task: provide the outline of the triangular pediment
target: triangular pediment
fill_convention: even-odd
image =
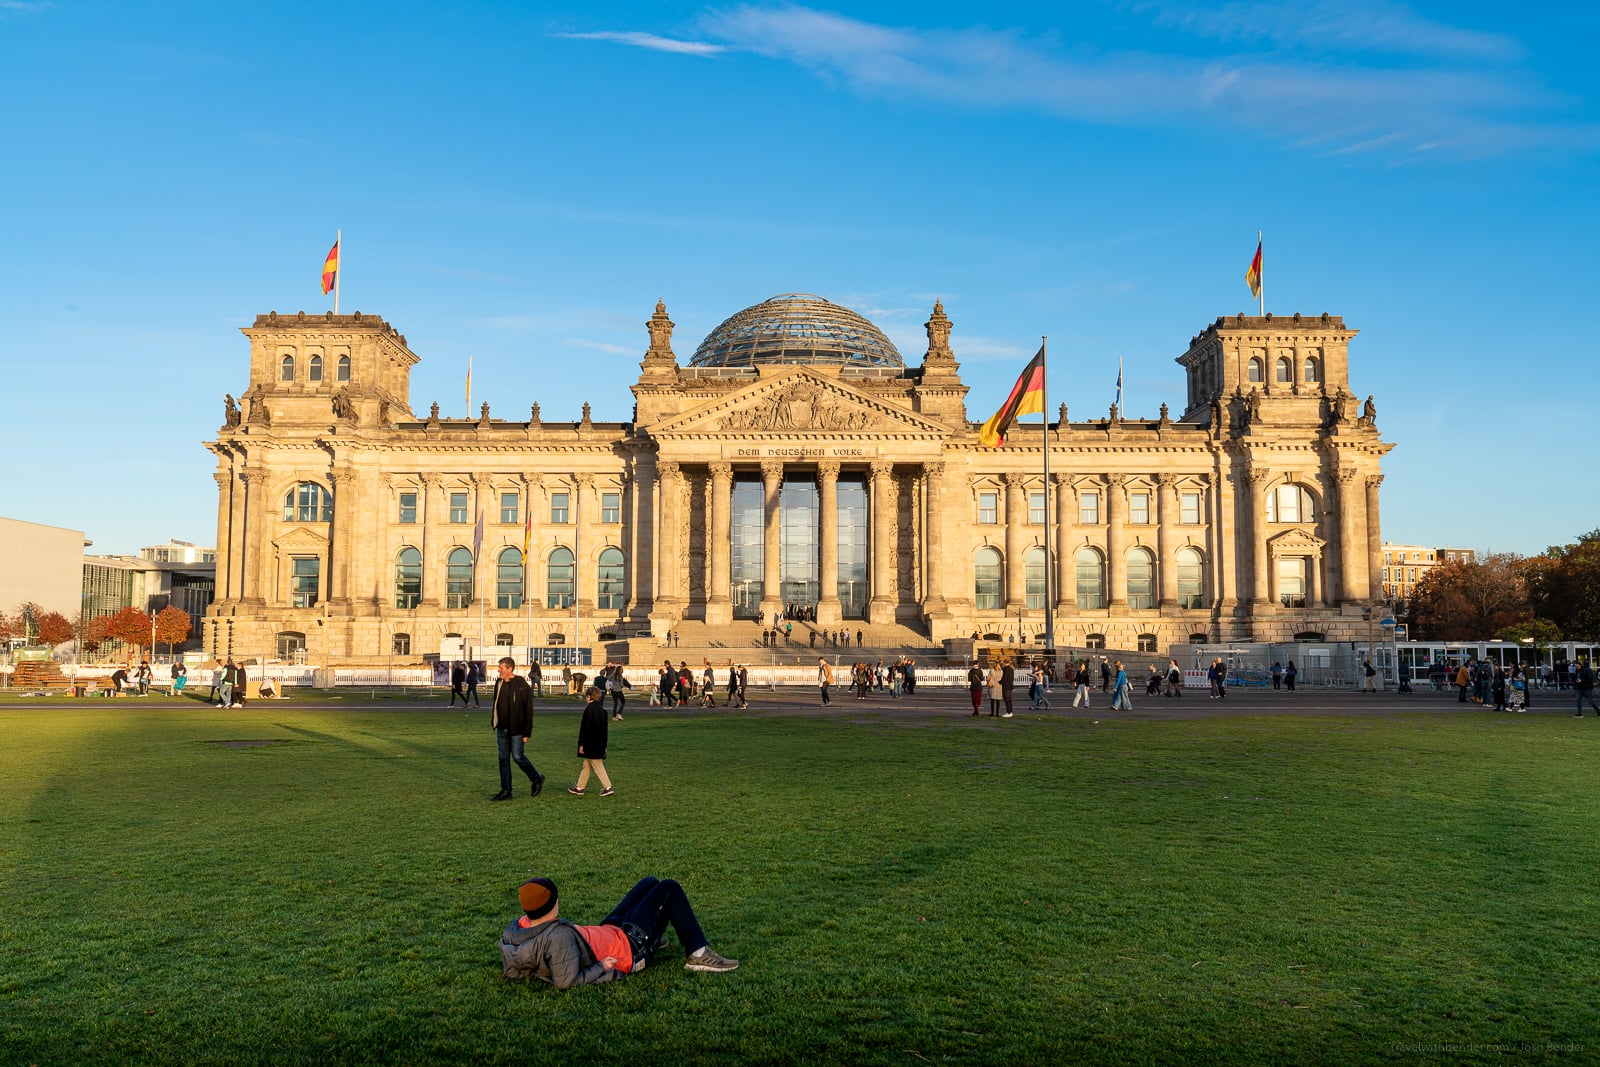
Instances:
[[[1274,557],[1283,556],[1311,556],[1320,557],[1326,545],[1325,541],[1302,529],[1294,528],[1268,540],[1269,553]]]
[[[764,377],[756,383],[676,416],[650,428],[653,436],[711,434],[726,435],[821,434],[864,435],[881,434],[947,437],[947,427],[856,390],[831,377],[814,374],[800,367],[791,371]]]
[[[329,541],[326,535],[312,528],[296,526],[273,541],[273,545],[282,552],[320,552],[328,546]]]

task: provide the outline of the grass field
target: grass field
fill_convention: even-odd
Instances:
[[[550,781],[545,796],[495,805],[494,743],[482,712],[259,706],[243,712],[100,704],[0,709],[0,880],[0,1061],[548,1062],[1161,1063],[1592,1060],[1599,1054],[1600,725],[1561,714],[1432,713],[1121,722],[1060,717],[974,720],[943,711],[749,717],[639,711],[611,729],[612,799],[564,794],[576,771],[576,707],[540,712],[529,752]],[[596,923],[638,876],[651,873],[683,882],[716,949],[744,962],[729,976],[685,973],[675,943],[662,963],[621,982],[567,992],[502,979],[496,943],[525,877],[554,876],[567,918]]]

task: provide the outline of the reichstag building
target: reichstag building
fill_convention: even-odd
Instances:
[[[1362,406],[1349,391],[1348,330],[1339,316],[1217,318],[1176,359],[1188,381],[1185,410],[1132,419],[1113,408],[1098,417],[1017,425],[998,449],[980,445],[977,427],[990,412],[968,412],[951,321],[937,303],[926,323],[927,349],[914,365],[865,317],[819,297],[789,293],[732,314],[680,363],[665,305],[651,315],[630,419],[556,418],[534,406],[519,417],[448,418],[412,407],[408,375],[419,358],[389,323],[364,314],[261,314],[250,328],[249,383],[212,442],[218,492],[217,593],[203,637],[211,653],[289,658],[302,649],[341,665],[418,661],[450,634],[490,644],[594,647],[595,654],[652,663],[663,634],[677,632],[682,647],[750,648],[775,611],[800,615],[799,629],[863,630],[871,646],[928,647],[978,634],[1038,640],[1050,591],[1058,646],[1163,651],[1174,642],[1365,638],[1362,612],[1379,588],[1381,441],[1371,398]],[[1022,365],[989,366],[1010,385]]]

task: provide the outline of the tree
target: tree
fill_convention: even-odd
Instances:
[[[39,643],[53,647],[71,641],[74,635],[74,628],[71,622],[59,612],[49,611],[35,617],[35,627]]]
[[[1410,616],[1417,640],[1477,640],[1532,617],[1527,583],[1519,569],[1519,558],[1511,554],[1494,554],[1475,561],[1450,561],[1432,569],[1418,584],[1411,599]]]
[[[16,636],[20,636],[20,627],[19,620],[13,615],[0,609],[0,641],[7,641]]]
[[[1581,535],[1576,543],[1548,548],[1544,555],[1530,561],[1529,582],[1533,605],[1540,617],[1550,619],[1571,639],[1594,641],[1600,638],[1600,528]]]
[[[141,648],[150,645],[152,617],[146,612],[130,606],[122,608],[108,619],[106,628],[107,636],[122,642],[126,646]]]
[[[96,651],[109,639],[109,616],[101,615],[91,616],[87,621],[83,621],[80,613],[79,643],[82,650],[86,651]]]
[[[174,605],[167,605],[155,617],[155,636],[157,640],[168,645],[170,654],[173,647],[186,641],[189,637],[192,627],[191,617],[186,611]]]

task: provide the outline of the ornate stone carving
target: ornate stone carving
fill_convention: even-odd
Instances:
[[[1105,475],[1104,480],[1108,489],[1115,491],[1123,489],[1127,482],[1127,476],[1121,473],[1113,472]]]
[[[892,461],[884,460],[872,460],[869,469],[874,479],[891,475],[895,466]]]
[[[431,404],[429,418],[425,421],[429,430],[438,430],[440,426],[439,403],[436,401]]]
[[[1384,480],[1385,475],[1370,475],[1365,478],[1365,485],[1368,490],[1375,490],[1379,488]]]
[[[840,471],[840,463],[835,460],[823,460],[818,463],[819,482],[837,481]]]
[[[1345,466],[1338,469],[1335,476],[1340,487],[1341,491],[1349,487],[1356,477],[1358,473],[1354,467]]]
[[[1059,405],[1059,417],[1058,424],[1060,428],[1066,428],[1068,424],[1068,405],[1064,402]]]
[[[658,477],[664,481],[681,479],[682,473],[680,464],[674,461],[658,461],[657,466]]]
[[[727,462],[714,462],[709,465],[709,471],[714,478],[725,480],[731,479],[733,474],[732,465]]]
[[[1337,425],[1348,421],[1349,415],[1349,403],[1352,397],[1341,387],[1328,401],[1329,406],[1330,420],[1332,424]]]
[[[931,316],[925,325],[928,338],[928,350],[925,359],[954,359],[948,343],[953,323],[946,315],[941,301],[936,300]]]
[[[231,482],[233,477],[231,473],[227,472],[215,472],[213,476],[220,491],[225,490]]]
[[[653,314],[646,324],[650,339],[647,356],[676,360],[671,345],[672,333],[675,325],[668,316],[663,299],[659,299]]]
[[[760,467],[764,482],[770,482],[781,481],[784,468],[784,463],[780,460],[769,460],[762,461]]]
[[[1373,396],[1369,395],[1364,404],[1362,414],[1357,420],[1357,425],[1368,428],[1375,428],[1376,410]]]
[[[723,417],[722,430],[797,430],[862,431],[870,428],[878,421],[872,413],[854,406],[841,403],[839,397],[809,379],[801,378],[766,400],[752,407],[733,411]]]
[[[923,464],[923,470],[926,477],[932,479],[942,478],[945,472],[946,464],[944,460],[938,460],[934,461],[928,461]]]
[[[1156,482],[1159,488],[1163,491],[1170,491],[1176,488],[1178,481],[1178,477],[1171,473],[1162,472],[1156,475]]]
[[[237,428],[241,422],[241,413],[236,404],[234,397],[230,394],[225,394],[225,425],[230,428]]]
[[[1258,489],[1274,477],[1273,473],[1266,468],[1253,466],[1245,473],[1252,487]]]
[[[248,423],[252,425],[270,426],[271,422],[270,410],[265,400],[265,391],[259,384],[254,386],[244,394],[243,398],[249,401]]]
[[[1160,405],[1160,411],[1159,422],[1162,427],[1170,426],[1171,422],[1169,411],[1169,405],[1164,402]]]
[[[591,404],[587,401],[583,403],[580,427],[585,428],[592,428],[593,425],[591,415]]]
[[[331,397],[331,404],[332,412],[336,418],[343,420],[353,420],[356,416],[356,410],[348,389],[341,389]]]
[[[538,402],[534,402],[531,406],[529,428],[539,428],[541,424],[540,409]]]

